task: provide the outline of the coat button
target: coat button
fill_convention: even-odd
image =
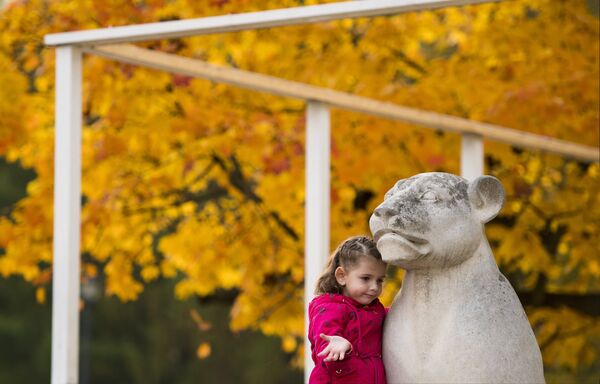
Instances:
[[[338,374],[338,375],[342,373],[342,371],[343,370],[340,369],[336,370],[336,374]]]

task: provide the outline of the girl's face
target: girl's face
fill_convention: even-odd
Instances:
[[[364,305],[368,305],[380,295],[382,291],[382,287],[386,272],[386,263],[369,256],[364,256],[359,259],[358,264],[347,269],[342,267],[338,267],[335,272],[336,279],[343,288],[342,294],[351,298]]]

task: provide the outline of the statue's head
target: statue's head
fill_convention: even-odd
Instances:
[[[470,182],[460,176],[444,173],[422,173],[406,179],[399,180],[385,195],[384,201],[375,210],[370,219],[370,228],[384,261],[408,269],[438,268],[460,264],[472,255],[481,242],[484,235],[483,225],[497,215],[504,203],[504,190],[499,180],[491,176],[481,176]]]

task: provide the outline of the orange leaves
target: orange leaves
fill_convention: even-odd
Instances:
[[[290,353],[294,352],[296,350],[297,346],[297,338],[287,335],[289,336],[285,336],[282,340],[282,348],[285,352]]]
[[[211,355],[212,349],[210,344],[206,342],[202,342],[198,347],[196,352],[199,359],[205,359]]]
[[[149,282],[155,280],[159,277],[160,272],[159,268],[153,265],[149,265],[149,266],[144,267],[141,272],[142,277],[145,282]]]
[[[561,366],[575,371],[581,365],[588,365],[594,362],[598,357],[598,351],[593,344],[598,341],[598,336],[600,332],[600,321],[596,318],[582,315],[565,307],[555,309],[546,308],[538,309],[529,309],[529,317],[536,334],[539,343],[543,352],[544,364],[552,366]]]
[[[281,337],[284,351],[302,353],[303,320],[304,146],[304,102],[86,56],[84,75],[84,98],[82,250],[105,275],[107,293],[133,301],[148,283],[160,278],[179,278],[175,296],[209,295],[222,288],[240,291],[231,313],[231,327],[236,330],[252,328]],[[584,2],[528,0],[317,24],[204,36],[153,43],[153,48],[235,67],[333,88],[398,104],[479,120],[593,145],[598,145],[599,99],[598,19],[587,13]],[[53,168],[53,51],[40,47],[43,33],[178,18],[187,18],[296,5],[293,1],[168,2],[76,1],[47,2],[36,0],[11,5],[0,14],[0,155],[34,169],[38,177],[8,218],[0,218],[0,275],[19,275],[41,286],[48,284],[48,263],[51,259]],[[516,276],[521,287],[529,288],[545,275],[548,290],[555,292],[596,292],[599,288],[599,170],[596,163],[587,167],[551,156],[516,151],[503,144],[486,142],[487,171],[499,177],[507,189],[507,203],[500,218],[486,229],[501,267]],[[368,215],[396,180],[420,172],[437,170],[459,172],[459,136],[334,109],[332,116],[331,248],[350,235],[368,232]],[[556,329],[568,329],[562,321],[576,316],[566,311],[538,315],[541,343]],[[551,348],[546,362],[574,366],[574,360]],[[388,304],[400,285],[400,271],[388,283],[383,299]],[[575,338],[571,348],[582,351],[581,363],[589,360],[588,348]],[[205,343],[198,347],[199,358],[209,357],[212,347]],[[84,266],[84,277],[96,274]]]
[[[189,312],[192,318],[196,324],[199,330],[204,332],[209,330],[212,329],[212,324],[204,320],[198,312],[197,310],[193,309]]]
[[[93,162],[100,162],[109,157],[119,155],[125,153],[127,150],[127,143],[123,141],[123,139],[117,135],[109,133],[105,133],[93,142],[94,152]]]
[[[46,291],[44,288],[40,287],[38,287],[35,292],[36,301],[40,304],[41,304],[45,303],[46,299]]]
[[[106,292],[110,295],[115,295],[123,301],[135,300],[139,294],[143,289],[143,285],[132,277],[132,271],[133,265],[126,255],[118,254],[114,254],[105,267],[105,273],[107,277],[106,282]]]
[[[25,106],[24,94],[26,90],[26,79],[18,73],[13,63],[5,56],[0,53],[0,84],[3,84],[0,88],[0,100],[11,100],[11,103],[5,102],[0,103],[0,153],[5,153],[9,151],[11,146],[21,142],[24,138],[26,126],[23,122],[23,118],[22,113]]]
[[[212,324],[204,320],[198,312],[197,310],[193,309],[190,312],[191,317],[200,331],[205,332],[212,330]],[[207,358],[211,355],[212,351],[212,347],[210,343],[206,342],[202,342],[198,347],[196,353],[198,358],[202,360]]]

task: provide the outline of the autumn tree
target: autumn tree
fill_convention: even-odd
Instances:
[[[157,279],[176,279],[175,296],[219,297],[231,301],[231,329],[255,329],[281,337],[284,350],[296,352],[301,365],[303,330],[304,106],[301,102],[86,56],[84,69],[83,134],[82,280],[103,276],[106,294],[134,301],[147,283]],[[590,145],[599,145],[599,22],[582,1],[524,0],[381,17],[141,43],[144,47],[321,86],[389,102],[492,123]],[[543,352],[546,365],[574,370],[590,366],[598,359],[599,309],[592,304],[600,292],[599,166],[486,141],[486,171],[501,179],[509,199],[501,214],[487,229],[498,263],[521,296]],[[18,275],[38,287],[38,300],[44,300],[52,277],[53,123],[54,51],[43,46],[43,35],[49,33],[287,7],[313,2],[288,0],[256,2],[237,0],[198,2],[184,0],[30,1],[10,2],[0,16],[0,156],[34,170],[37,176],[28,186],[28,194],[0,219],[0,272],[3,276]],[[425,171],[459,172],[460,136],[336,110],[332,115],[331,246],[356,233],[368,233],[368,216],[395,180]],[[401,271],[395,271],[383,297],[388,304],[400,285]]]

